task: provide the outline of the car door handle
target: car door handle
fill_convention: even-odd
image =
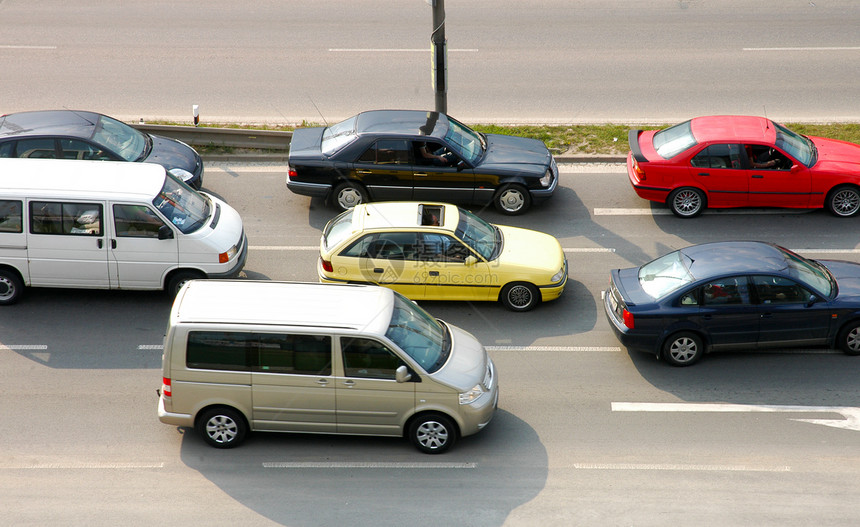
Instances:
[[[709,176],[709,173],[701,172],[696,175],[700,176]]]
[[[439,272],[437,271],[429,271],[429,276],[439,276]]]
[[[710,320],[712,319],[712,315],[706,314],[707,315],[703,315],[703,319],[706,320]]]
[[[117,243],[116,239],[111,239],[111,247],[112,249],[116,249],[117,247]]]
[[[344,385],[351,388],[355,386],[355,381],[349,380],[347,380],[343,382],[343,386]]]
[[[321,386],[327,386],[328,384],[328,380],[326,379],[320,379],[316,381],[317,384]]]
[[[760,174],[754,174],[753,176],[752,174],[752,178],[758,179],[762,179],[764,176]]]
[[[417,177],[427,177],[428,175],[428,173],[420,172],[414,172],[413,175]]]
[[[375,273],[382,273],[383,271],[383,269],[381,268],[374,268],[373,271]]]
[[[103,241],[102,239],[98,239],[97,242],[97,246],[99,249],[103,248]]]
[[[359,174],[372,174],[372,171],[370,170],[356,170],[356,173]]]
[[[770,312],[766,313],[762,313],[760,317],[761,318],[772,318],[772,313],[768,313]]]

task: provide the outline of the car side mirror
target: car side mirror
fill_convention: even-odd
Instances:
[[[158,240],[170,239],[174,238],[173,232],[168,225],[162,225],[158,231]]]
[[[466,257],[464,262],[467,267],[469,267],[475,265],[478,261],[478,260],[475,256],[471,255],[470,255]]]
[[[790,169],[791,174],[792,173],[796,173],[801,171],[801,166],[798,164],[793,164]]]
[[[466,167],[466,165],[465,161],[461,160],[459,160],[456,164],[455,166],[458,172],[464,170]]]
[[[810,307],[815,304],[818,300],[817,296],[813,294],[808,299],[806,303],[806,307]]]
[[[395,380],[399,383],[408,382],[412,377],[405,365],[400,365],[395,371]]]

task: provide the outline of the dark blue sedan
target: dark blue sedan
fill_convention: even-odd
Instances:
[[[767,243],[743,241],[711,243],[691,246],[668,254],[638,268],[612,270],[609,290],[604,293],[604,306],[607,317],[620,342],[628,348],[652,353],[676,366],[688,366],[699,360],[704,353],[723,350],[753,350],[767,348],[809,346],[837,347],[849,355],[860,355],[860,264],[841,261],[818,261],[807,259],[779,246]]]

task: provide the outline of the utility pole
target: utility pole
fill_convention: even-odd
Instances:
[[[427,2],[432,7],[433,29],[431,35],[432,81],[435,94],[435,111],[442,113],[447,113],[447,53],[445,31],[445,21],[444,0],[427,0]]]

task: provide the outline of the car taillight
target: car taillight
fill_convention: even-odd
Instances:
[[[634,329],[634,317],[632,313],[631,313],[625,308],[622,313],[623,321],[624,325],[630,329]]]
[[[637,177],[640,181],[644,181],[646,178],[644,170],[642,170],[638,162],[634,159],[633,162],[633,169],[637,176]]]
[[[333,267],[330,261],[327,261],[321,258],[320,257],[320,262],[323,269],[325,271],[330,273],[333,272]]]
[[[297,172],[292,168],[290,168],[288,172],[288,176],[289,178],[293,178],[297,177]]]
[[[167,397],[171,397],[172,395],[172,390],[171,379],[166,377],[163,377],[162,392],[163,396]]]

